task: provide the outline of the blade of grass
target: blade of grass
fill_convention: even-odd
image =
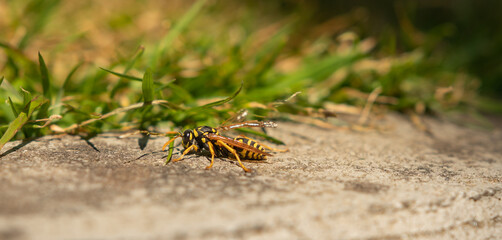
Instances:
[[[194,100],[191,94],[184,88],[176,84],[173,83],[168,86],[172,89],[173,94],[175,94],[185,102],[190,102],[194,101]]]
[[[31,65],[35,65],[37,64],[33,61],[20,50],[4,42],[0,42],[0,47],[4,49],[8,55],[12,57],[15,56],[20,58]]]
[[[37,116],[38,119],[47,118],[50,114],[49,115],[49,110],[51,98],[50,81],[46,64],[40,52],[38,54],[39,59],[40,71],[42,83],[43,91],[43,95],[48,101],[48,103],[42,106],[40,110],[38,111]]]
[[[8,97],[9,103],[9,104],[11,107],[11,109],[15,117],[17,117],[19,115],[18,111],[17,111],[15,106],[10,97]]]
[[[142,89],[144,101],[144,105],[150,105],[154,98],[154,92],[153,83],[152,70],[149,68],[148,67],[144,75],[142,83]]]
[[[0,79],[0,85],[1,85],[4,79],[4,77],[3,75]]]
[[[131,61],[127,64],[125,69],[123,73],[126,74],[134,65],[137,61],[143,54],[145,50],[146,49],[142,46],[140,46],[137,52]]]
[[[243,81],[242,81],[240,86],[238,90],[233,94],[229,97],[225,99],[221,100],[206,104],[205,105],[193,108],[190,110],[198,110],[202,108],[210,108],[216,106],[221,105],[230,101],[236,97],[241,91],[243,87],[244,83]]]
[[[83,62],[78,63],[73,69],[72,67],[72,69],[65,79],[65,80],[63,84],[61,89],[64,91],[67,91],[68,89],[68,85],[70,81],[70,80],[74,74],[83,64]]]
[[[22,111],[28,114],[26,115],[29,117],[31,117],[35,110],[39,108],[43,105],[48,102],[48,100],[42,97],[37,96],[34,98],[26,105],[24,110]]]
[[[502,114],[502,105],[500,101],[498,100],[492,99],[485,97],[480,96],[475,103],[476,107],[482,111],[495,114]]]
[[[329,56],[319,61],[309,64],[305,64],[298,70],[279,79],[278,79],[266,87],[255,88],[247,92],[246,96],[250,99],[266,99],[273,100],[272,98],[280,94],[285,94],[285,91],[301,91],[310,84],[321,81],[329,77],[334,72],[344,66],[346,66],[356,61],[365,55],[355,51],[345,55],[337,55]]]
[[[176,80],[174,79],[170,80],[167,80],[169,81],[165,83],[159,87],[158,86],[155,90],[155,92],[159,92],[164,89],[170,87],[170,84],[174,82]]]
[[[171,161],[173,153],[174,147],[174,142],[175,141],[171,142],[169,146],[169,150],[167,158],[164,164],[165,165],[166,165]]]
[[[19,49],[24,49],[29,43],[34,36],[41,32],[43,28],[47,25],[56,8],[59,4],[60,0],[38,0],[36,1],[31,1],[26,9],[24,11],[27,13],[24,15],[32,15],[30,16],[26,16],[28,18],[32,18],[30,22],[34,23],[27,29],[25,34],[19,43],[18,46]],[[32,16],[36,16],[33,18]]]
[[[46,64],[40,52],[38,52],[39,61],[40,67],[41,80],[42,80],[43,93],[44,97],[48,99],[49,100],[51,99],[50,82],[49,78],[48,71]]]
[[[72,69],[65,79],[65,80],[62,86],[59,90],[56,98],[54,104],[55,108],[53,114],[58,115],[60,115],[62,111],[63,107],[62,103],[61,105],[61,100],[63,97],[66,91],[68,91],[68,87],[70,80],[74,74],[83,63],[81,62],[74,67]]]
[[[100,86],[104,85],[102,84],[107,84],[106,78],[108,75],[108,73],[99,69],[93,69],[92,71],[88,71],[87,77],[82,81],[79,82],[79,92],[84,96],[90,96],[96,94],[104,93],[106,90],[106,88]],[[92,101],[94,100],[89,100]]]
[[[30,105],[31,99],[32,101],[32,97],[31,93],[23,88],[21,88],[23,95],[23,106],[26,107],[29,103]]]
[[[16,102],[24,100],[23,99],[23,98],[19,92],[12,86],[8,80],[4,80],[0,86],[3,89],[8,93],[8,96],[12,97]]]
[[[122,78],[128,79],[136,81],[142,81],[142,78],[140,78],[128,75],[115,72],[101,67],[99,68],[101,69],[112,74]]]
[[[32,99],[32,97],[31,93],[22,88],[21,88],[23,95],[23,107],[22,112],[23,112],[28,115],[28,117],[29,119],[31,115],[30,111]],[[30,135],[29,130],[23,129],[22,128],[24,136],[27,137]]]
[[[16,134],[28,120],[28,117],[26,113],[22,112],[16,117],[16,119],[12,122],[10,123],[8,128],[5,132],[0,140],[0,150],[2,149],[5,144],[13,138]]]
[[[205,4],[207,0],[199,0],[194,4],[193,4],[189,10],[183,16],[174,26],[161,41],[157,49],[154,53],[151,59],[150,66],[156,66],[155,64],[160,56],[164,56],[168,48],[171,47],[173,41],[187,28],[190,23],[199,13],[202,8]]]
[[[258,63],[264,60],[266,61],[270,58],[275,59],[278,54],[280,53],[286,42],[291,32],[291,25],[287,24],[288,25],[283,26],[279,29],[264,43],[260,47],[260,49],[255,53],[254,60]]]
[[[126,74],[134,65],[139,58],[143,55],[145,48],[142,46],[141,45],[138,51],[133,58],[127,65],[125,69],[122,74]],[[113,88],[110,94],[110,97],[112,100],[118,90],[124,85],[124,80],[121,78],[120,78],[116,85]]]
[[[0,140],[0,150],[2,149],[4,145],[14,137],[19,130],[23,127],[30,117],[34,111],[44,103],[46,102],[46,100],[42,98],[36,98],[31,100],[27,106],[25,106],[25,110],[18,115],[14,121],[12,121]]]

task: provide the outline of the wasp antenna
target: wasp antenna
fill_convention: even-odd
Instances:
[[[169,147],[169,143],[170,144],[177,138],[181,136],[181,134],[177,136],[172,138],[167,142],[163,145],[162,150],[163,152],[168,145]]]

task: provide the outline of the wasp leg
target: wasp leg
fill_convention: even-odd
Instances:
[[[213,144],[209,141],[207,143],[209,147],[209,150],[211,154],[211,161],[210,165],[205,168],[208,169],[212,168],[213,164],[214,164],[214,160],[215,156],[214,148]]]
[[[289,150],[288,148],[284,149],[278,149],[270,147],[264,144],[263,143],[256,140],[243,135],[239,135],[238,137],[243,138],[245,138],[253,141],[257,143],[263,147],[270,150],[274,152],[288,152]]]
[[[185,149],[181,156],[179,158],[175,159],[172,160],[172,162],[180,161],[183,157],[191,151],[195,146],[196,145],[191,145],[189,148]]]
[[[182,135],[177,135],[179,136],[174,137],[164,144],[162,148],[162,151],[164,151],[167,146],[177,138],[181,136]]]
[[[220,140],[218,140],[217,143],[222,146],[224,147],[234,155],[239,164],[243,169],[243,170],[247,172],[251,172],[251,170],[247,169],[242,163],[239,156],[236,151],[236,150],[232,148],[222,141]]]

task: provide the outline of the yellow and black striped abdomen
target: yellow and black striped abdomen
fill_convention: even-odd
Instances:
[[[253,160],[263,160],[267,158],[263,154],[250,151],[246,149],[237,149],[237,152],[242,159]],[[265,152],[265,149],[258,143],[257,142],[247,138],[238,137],[233,140],[235,140],[241,142],[250,146],[263,152]]]

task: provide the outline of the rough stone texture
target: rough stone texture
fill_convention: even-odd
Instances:
[[[0,160],[0,239],[275,239],[502,239],[502,128],[489,131],[469,129],[435,119],[425,119],[434,137],[419,131],[403,116],[388,115],[382,124],[392,127],[387,131],[360,132],[322,129],[316,127],[291,123],[280,123],[279,128],[270,130],[270,134],[285,141],[290,149],[288,153],[279,153],[262,163],[244,162],[247,167],[254,169],[253,173],[244,173],[234,161],[217,159],[211,171],[203,168],[210,162],[204,157],[190,155],[186,160],[163,166],[166,153],[159,150],[167,138],[154,138],[146,141],[137,136],[121,138],[111,135],[102,135],[87,141],[76,136],[46,137],[29,142],[11,142],[4,147]]]

